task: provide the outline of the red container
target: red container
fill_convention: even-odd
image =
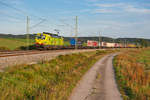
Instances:
[[[96,47],[98,46],[98,42],[96,41],[88,40],[87,42],[87,46]]]

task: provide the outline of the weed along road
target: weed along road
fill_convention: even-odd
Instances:
[[[114,56],[118,54],[111,54],[109,55],[108,55],[99,60],[83,77],[76,87],[73,91],[73,92],[70,97],[69,100],[122,100],[121,95],[118,90],[117,85],[115,81],[115,79],[113,67],[112,61]]]

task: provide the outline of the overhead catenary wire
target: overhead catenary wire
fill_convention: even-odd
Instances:
[[[36,24],[30,27],[30,29],[32,29],[38,26],[47,20],[44,19],[42,20]]]
[[[38,16],[31,14],[28,13],[20,9],[10,5],[4,2],[0,1],[0,4],[12,9],[21,13],[25,16],[25,17],[30,15],[38,18],[39,19],[43,20],[45,18],[42,18]]]
[[[12,9],[18,12],[22,15],[26,17],[29,16],[30,18],[34,17],[35,19],[35,17],[39,19],[39,22],[31,26],[30,24],[31,27],[28,28],[33,29],[39,26],[43,23],[49,21],[47,19],[37,16],[33,14],[30,14],[28,13],[23,10],[11,5],[4,2],[5,1],[0,1],[0,5],[2,5]],[[63,21],[60,21],[63,23],[73,29],[75,28],[69,24],[68,24]],[[31,18],[30,21],[31,22],[32,22]],[[12,16],[7,15],[10,17]],[[16,17],[15,19],[17,19]]]
[[[63,20],[60,20],[62,23],[72,28],[75,28],[73,26],[67,23]]]
[[[67,26],[71,27],[70,28],[70,29],[71,34],[69,35],[73,36],[73,34],[75,27],[74,27],[71,25],[67,23],[63,20],[58,20],[60,21]]]
[[[20,17],[8,14],[0,11],[0,13],[3,17],[4,15],[6,19],[6,17],[17,20],[17,21],[21,21],[25,18],[20,18]]]
[[[36,26],[37,25],[42,23],[48,19],[46,19],[32,14],[30,14],[20,9],[10,5],[2,1],[0,1],[0,4],[12,9],[21,13],[26,17],[26,16],[30,16],[30,15],[34,17],[36,17],[41,20],[40,22],[32,26],[31,28]],[[71,27],[74,28],[72,26],[68,24],[63,21],[60,22],[62,22],[66,25]]]
[[[24,15],[22,16],[26,16],[25,17],[30,15],[38,18],[39,20],[40,18],[40,22],[39,22],[36,24],[30,27],[32,29],[43,23],[43,22],[47,20],[44,18],[42,18],[38,16],[36,16],[32,14],[32,15],[20,9],[10,5],[4,2],[0,1],[0,4],[12,9],[22,14]],[[9,15],[7,15],[10,17],[13,17]]]
[[[0,0],[0,4],[6,6],[6,7],[14,9],[14,10],[19,12],[26,16],[27,16],[27,13],[22,10],[8,4],[1,1]]]

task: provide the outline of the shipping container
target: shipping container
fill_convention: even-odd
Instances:
[[[134,44],[128,44],[127,47],[131,48],[135,48],[137,46]]]
[[[112,47],[110,48],[114,47],[118,47],[120,45],[117,43],[113,43],[105,42],[101,42],[101,46],[104,47]]]
[[[99,46],[99,43],[96,41],[88,40],[87,42],[87,46],[95,47]]]
[[[101,46],[103,47],[107,47],[107,43],[105,42],[101,42]]]
[[[107,43],[107,47],[115,47],[115,43]]]
[[[76,41],[73,37],[70,41],[70,45],[74,46],[76,43]]]

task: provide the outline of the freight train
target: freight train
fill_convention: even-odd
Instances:
[[[103,48],[135,48],[138,47],[134,44],[127,44],[117,43],[103,42],[100,43],[97,41],[88,40],[87,42],[87,46],[92,47],[98,47],[99,46]]]
[[[63,37],[56,34],[49,33],[47,32],[42,32],[44,33],[39,33],[37,34],[35,39],[36,43],[35,46],[36,44],[36,48],[41,49],[39,48],[50,49],[73,49],[75,48],[75,44],[77,44],[79,49],[85,49],[100,48],[98,47],[105,48],[134,48],[137,46],[133,44],[131,44],[125,45],[120,43],[116,43],[102,42],[100,43],[97,41],[88,40],[85,47],[85,44],[83,47],[83,42],[79,41],[76,43],[75,39],[73,37],[70,41],[70,46],[65,46],[64,43],[64,39]]]
[[[70,45],[69,46],[65,46],[64,43],[64,38],[63,37],[58,35],[59,34],[54,34],[46,32],[42,32],[44,33],[37,33],[36,37],[35,38],[35,45],[37,49],[74,49],[75,47],[76,42],[74,38],[73,37],[70,41]],[[78,48],[82,49],[87,48],[82,46],[82,43],[83,42],[79,41],[76,43],[78,44]]]

